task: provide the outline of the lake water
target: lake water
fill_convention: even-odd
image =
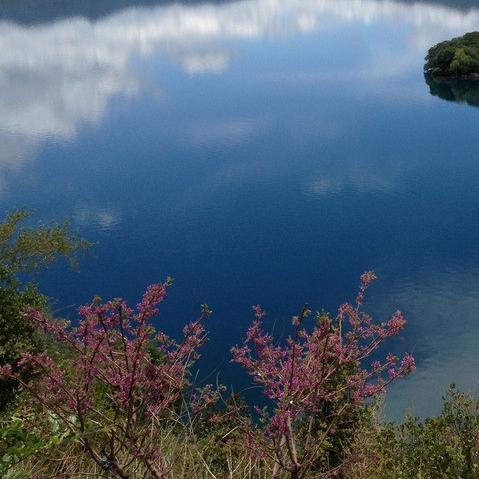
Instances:
[[[229,364],[229,347],[239,341],[251,319],[250,306],[260,302],[268,312],[268,322],[281,335],[304,302],[333,311],[340,303],[353,298],[360,273],[373,268],[380,278],[370,291],[368,306],[380,319],[401,308],[410,322],[403,338],[390,347],[414,352],[418,363],[417,374],[391,390],[387,407],[390,417],[400,417],[407,409],[422,415],[439,411],[442,393],[451,381],[475,391],[479,373],[479,113],[479,93],[470,86],[427,86],[422,73],[424,54],[433,43],[479,28],[479,10],[472,1],[404,2],[385,0],[246,0],[212,3],[123,2],[123,9],[113,0],[74,2],[7,0],[0,7],[0,192],[3,212],[20,207],[35,208],[37,220],[68,219],[84,237],[97,242],[93,257],[82,260],[79,273],[57,266],[40,279],[44,291],[57,299],[56,308],[87,302],[96,294],[137,299],[147,284],[173,275],[175,282],[158,323],[175,334],[205,301],[216,312],[209,321],[210,339],[199,371],[202,379],[220,377],[225,383],[246,384],[246,377]]]

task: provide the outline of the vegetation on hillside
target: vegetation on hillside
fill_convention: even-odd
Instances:
[[[457,38],[439,43],[430,49],[425,59],[426,61],[424,68],[425,74],[433,76],[446,76],[453,77],[474,78],[479,77],[479,32],[472,32]]]
[[[26,351],[39,352],[45,347],[44,337],[28,324],[22,316],[23,310],[28,306],[44,311],[47,307],[47,298],[38,291],[37,285],[33,282],[24,282],[20,280],[33,273],[37,273],[61,257],[65,257],[74,263],[76,254],[88,246],[86,242],[73,235],[66,224],[39,225],[33,228],[28,228],[23,225],[30,215],[27,211],[22,210],[10,213],[0,225],[0,366],[18,361]],[[0,380],[0,413],[12,398],[15,388],[16,380]]]
[[[171,280],[149,286],[135,309],[119,298],[104,302],[97,298],[79,309],[79,319],[74,325],[50,315],[46,300],[33,285],[23,286],[17,275],[48,266],[58,256],[72,256],[86,245],[63,226],[21,227],[27,215],[22,211],[9,215],[0,226],[0,269],[4,283],[0,289],[0,333],[3,337],[0,376],[11,392],[0,413],[0,476],[9,479],[83,478],[154,479],[258,478],[277,479],[479,479],[479,401],[452,388],[446,395],[442,415],[422,422],[412,417],[399,425],[380,422],[380,403],[389,384],[404,377],[415,369],[414,359],[408,353],[399,358],[390,353],[380,359],[384,343],[400,334],[407,323],[399,311],[384,322],[375,322],[363,309],[364,296],[375,277],[371,271],[362,275],[358,294],[353,302],[341,305],[334,316],[324,312],[314,314],[306,305],[292,320],[291,337],[280,342],[263,329],[263,309],[254,306],[254,319],[242,344],[232,348],[232,359],[250,374],[254,383],[267,397],[267,407],[252,406],[220,385],[195,386],[192,368],[207,337],[205,323],[211,312],[204,304],[197,318],[187,323],[179,340],[154,327],[159,305],[165,299]]]

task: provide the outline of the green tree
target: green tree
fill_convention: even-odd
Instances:
[[[428,52],[424,69],[427,75],[438,76],[467,77],[471,77],[479,74],[479,32],[470,32],[461,37],[451,39],[451,40],[442,42],[432,47]]]
[[[17,361],[25,351],[40,351],[44,346],[42,337],[33,331],[22,316],[22,311],[28,307],[43,309],[48,307],[48,298],[39,292],[36,283],[31,280],[31,274],[39,272],[61,257],[67,258],[72,265],[76,264],[77,253],[85,250],[89,244],[73,234],[67,223],[46,225],[40,224],[35,227],[25,227],[25,221],[31,216],[26,210],[20,210],[8,214],[0,225],[0,366]],[[15,395],[16,382],[12,381],[0,381],[0,413],[4,410]],[[30,280],[24,280],[30,276]]]

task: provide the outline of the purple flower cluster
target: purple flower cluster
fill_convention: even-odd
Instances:
[[[323,443],[334,433],[337,420],[369,398],[385,392],[386,388],[392,381],[405,376],[415,369],[414,358],[407,353],[401,360],[389,353],[383,361],[368,361],[386,339],[399,334],[407,324],[399,310],[384,324],[376,324],[361,308],[366,290],[375,277],[371,271],[362,275],[358,294],[354,304],[342,304],[335,319],[326,314],[317,314],[316,324],[309,333],[301,324],[311,312],[305,307],[300,316],[293,317],[294,334],[283,344],[277,344],[272,336],[264,332],[262,324],[264,313],[258,305],[254,307],[255,319],[248,330],[243,346],[232,348],[234,361],[242,365],[262,388],[265,394],[274,406],[273,414],[267,419],[265,428],[244,428],[254,451],[261,457],[268,456],[272,458],[277,467],[290,471],[293,478],[305,477],[309,468],[316,458],[315,451],[319,452]],[[301,454],[297,453],[299,430],[303,435],[305,422],[312,424],[316,418],[322,420],[325,425],[323,434],[319,437],[302,440]],[[329,405],[327,415],[325,415],[325,404]]]
[[[204,306],[200,318],[185,327],[182,341],[178,342],[152,327],[150,321],[158,312],[157,306],[165,298],[167,283],[150,285],[134,311],[120,298],[102,304],[98,298],[89,305],[80,307],[78,325],[74,328],[39,311],[31,310],[25,313],[26,320],[61,343],[68,352],[60,363],[46,353],[36,354],[26,353],[17,364],[2,367],[0,374],[5,377],[12,376],[18,379],[26,391],[44,406],[56,414],[80,439],[81,443],[100,467],[107,468],[116,477],[127,478],[125,458],[142,462],[153,478],[163,477],[168,467],[151,436],[151,430],[172,414],[174,404],[182,395],[188,384],[189,371],[197,355],[197,350],[205,340],[203,321],[210,311]],[[25,382],[18,373],[24,367],[41,374],[41,380]],[[97,447],[102,444],[102,453]]]
[[[104,303],[98,298],[79,309],[79,320],[75,328],[36,309],[24,312],[26,321],[56,340],[62,349],[62,355],[25,353],[20,361],[0,368],[0,377],[16,378],[31,397],[55,414],[74,435],[96,464],[110,476],[125,479],[132,477],[130,469],[140,463],[147,478],[171,477],[171,468],[162,453],[157,434],[168,420],[178,423],[177,406],[180,400],[187,402],[193,417],[221,399],[221,388],[215,390],[209,385],[186,398],[191,368],[206,337],[203,322],[211,310],[203,304],[200,317],[184,326],[181,342],[152,327],[151,321],[158,313],[158,305],[166,296],[168,282],[149,286],[139,304],[132,310],[124,300],[116,299]],[[211,416],[213,422],[233,420],[236,425],[231,429],[243,432],[243,444],[258,457],[272,464],[272,479],[287,471],[292,479],[305,479],[340,427],[343,418],[358,410],[368,399],[384,392],[391,382],[404,377],[415,369],[414,357],[406,353],[401,359],[390,353],[381,361],[377,359],[379,349],[386,340],[401,333],[407,322],[398,310],[385,323],[376,323],[362,309],[366,290],[375,278],[374,272],[362,274],[358,294],[354,303],[341,305],[335,318],[324,312],[316,315],[314,327],[306,328],[303,324],[311,312],[306,306],[293,320],[294,334],[280,344],[263,329],[264,312],[259,305],[253,307],[255,318],[248,330],[243,345],[232,349],[233,359],[248,371],[273,405],[271,412],[262,413],[262,421],[257,425],[244,416],[234,405]],[[324,477],[332,477],[342,471],[340,464],[331,468]],[[21,372],[26,368],[31,372],[29,382]]]

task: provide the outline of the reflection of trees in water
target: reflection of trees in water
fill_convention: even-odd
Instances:
[[[217,4],[245,0],[0,0],[0,20],[6,20],[25,24],[46,23],[56,19],[75,16],[85,17],[93,20],[126,8],[135,7],[148,7],[177,3],[187,5],[191,4],[208,3]],[[400,4],[435,4],[463,10],[467,10],[478,6],[478,0],[394,0]],[[379,3],[386,0],[375,0]],[[336,0],[330,0],[333,4]]]
[[[426,3],[442,5],[453,8],[462,9],[469,9],[478,7],[478,0],[398,0],[402,3],[412,4],[419,3]]]
[[[76,16],[86,17],[93,20],[125,8],[136,7],[149,7],[174,3],[191,4],[195,4],[210,1],[208,0],[0,0],[0,20],[7,20],[15,22],[28,24],[43,23],[49,22],[55,19]],[[218,3],[223,0],[214,0],[210,3]]]
[[[465,103],[469,105],[479,107],[479,81],[450,78],[440,78],[427,75],[425,78],[430,90],[431,95],[436,96],[444,100]]]

